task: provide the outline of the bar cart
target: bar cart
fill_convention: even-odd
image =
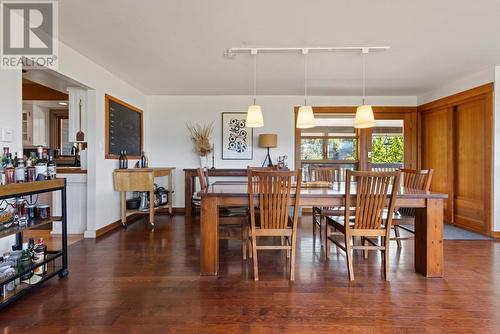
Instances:
[[[26,224],[12,224],[10,227],[0,226],[0,238],[16,235],[16,239],[15,246],[22,247],[23,239],[23,231],[38,228],[56,221],[60,221],[62,225],[62,249],[58,250],[48,250],[43,261],[34,264],[20,273],[20,269],[15,275],[0,281],[0,287],[2,291],[0,298],[0,309],[13,302],[27,293],[31,290],[40,286],[46,281],[57,275],[62,278],[68,275],[67,236],[66,188],[66,179],[55,179],[53,180],[40,181],[25,183],[7,184],[0,187],[0,201],[3,200],[30,196],[50,192],[61,191],[61,210],[62,216],[50,216],[42,218],[36,218],[28,220]],[[21,279],[43,265],[45,274],[37,277],[39,280],[32,284],[30,278],[27,283]],[[14,281],[14,288],[9,290],[5,288],[8,284],[12,287]]]

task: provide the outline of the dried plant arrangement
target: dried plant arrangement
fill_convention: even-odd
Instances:
[[[208,125],[203,125],[188,123],[186,126],[190,133],[193,142],[195,146],[194,149],[196,153],[200,156],[204,157],[210,154],[213,150],[213,146],[210,142],[210,138],[212,134],[213,130],[213,122]]]

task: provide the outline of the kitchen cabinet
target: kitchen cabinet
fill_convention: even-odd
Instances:
[[[23,131],[22,137],[23,141],[23,146],[48,146],[48,109],[46,108],[35,105],[32,105],[23,107],[22,129]]]

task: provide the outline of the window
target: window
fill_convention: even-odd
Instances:
[[[356,160],[356,138],[329,138],[327,144],[327,160]]]
[[[354,125],[354,120],[352,116],[334,115],[315,115],[317,127],[306,130],[301,133],[301,146],[300,150],[301,154],[301,160],[306,162],[311,160],[328,162],[333,161],[346,160],[353,161],[357,160],[357,140]]]
[[[354,115],[324,114],[315,114],[317,127],[310,129],[302,130],[300,136],[300,161],[304,179],[308,180],[311,176],[309,172],[316,166],[324,166],[333,165],[341,167],[341,169],[354,169],[357,163],[358,156],[357,147],[357,136],[354,127]]]
[[[372,164],[376,165],[387,164],[394,164],[394,167],[401,167],[404,161],[404,143],[403,124],[403,120],[380,120],[382,121],[377,121],[372,134]]]

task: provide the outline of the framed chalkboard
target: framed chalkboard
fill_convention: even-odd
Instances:
[[[125,150],[128,158],[135,159],[140,159],[143,149],[143,111],[118,99],[105,94],[105,128],[106,134],[105,159],[118,159],[121,150]]]

